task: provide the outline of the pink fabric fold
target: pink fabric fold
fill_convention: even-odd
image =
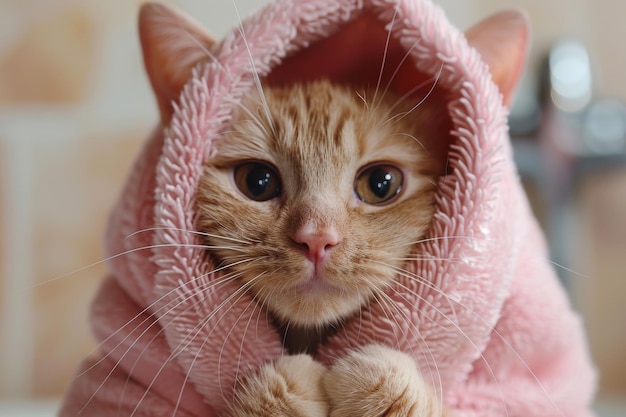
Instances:
[[[111,272],[94,300],[91,322],[101,350],[85,362],[66,398],[60,416],[165,415],[208,417],[222,415],[238,377],[284,354],[280,338],[266,312],[233,282],[221,283],[195,231],[195,194],[204,164],[214,155],[213,143],[219,139],[238,100],[254,86],[254,73],[276,84],[325,76],[344,81],[379,73],[380,59],[370,68],[358,62],[340,60],[341,29],[357,30],[360,24],[368,24],[368,36],[384,45],[388,28],[401,55],[410,58],[402,69],[437,81],[437,88],[446,92],[444,109],[450,115],[453,141],[448,155],[449,173],[439,181],[436,214],[427,240],[414,247],[420,258],[405,267],[424,279],[420,282],[399,276],[397,286],[389,293],[398,313],[393,317],[374,303],[358,320],[350,321],[317,352],[316,359],[328,365],[352,348],[377,342],[412,354],[425,379],[457,416],[589,416],[595,380],[581,325],[551,267],[541,234],[529,208],[515,169],[506,126],[507,111],[485,65],[463,36],[429,0],[279,0],[261,10],[224,38],[214,51],[215,59],[196,68],[179,99],[170,125],[153,133],[134,166],[111,219],[106,238]],[[385,80],[399,90],[407,87],[389,75]]]

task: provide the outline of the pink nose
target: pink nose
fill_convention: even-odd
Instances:
[[[297,243],[301,245],[307,258],[308,259],[313,262],[318,262],[324,260],[329,251],[339,244],[341,240],[337,231],[333,228],[316,229],[305,226],[299,229],[294,235],[293,240]]]

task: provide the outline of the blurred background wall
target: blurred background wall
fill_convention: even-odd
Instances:
[[[143,70],[136,33],[137,0],[0,0],[0,400],[59,398],[67,386],[81,358],[94,348],[87,326],[87,306],[104,272],[101,243],[107,214],[116,197],[132,159],[158,116]],[[611,403],[626,396],[626,166],[617,158],[592,157],[594,164],[577,163],[589,155],[551,151],[549,146],[534,146],[554,136],[576,134],[576,122],[570,123],[548,100],[539,127],[520,133],[521,154],[530,148],[555,157],[562,166],[562,181],[551,181],[551,171],[531,169],[527,183],[536,209],[558,255],[559,270],[572,295],[576,308],[582,312],[589,332],[592,351],[602,374],[600,394]],[[549,50],[561,39],[575,39],[588,50],[593,77],[592,98],[626,101],[626,24],[626,3],[609,0],[440,0],[440,4],[458,27],[466,28],[492,12],[513,6],[526,8],[532,19],[534,33],[528,76],[519,97],[537,97],[540,69]],[[207,26],[218,38],[238,21],[231,0],[170,0]],[[265,1],[235,0],[243,17]],[[546,192],[555,191],[559,198],[552,198]]]

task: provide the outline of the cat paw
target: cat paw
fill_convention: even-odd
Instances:
[[[379,345],[369,345],[361,349],[356,350],[339,360],[323,376],[322,383],[329,401],[330,417],[376,417],[380,416],[429,417],[441,416],[440,401],[432,395],[422,378],[413,359],[404,353]]]
[[[258,372],[245,380],[235,392],[235,397],[227,415],[233,417],[328,417],[328,406],[321,384],[322,378],[327,369],[307,355],[294,355],[292,356],[284,356],[273,363],[264,365]]]

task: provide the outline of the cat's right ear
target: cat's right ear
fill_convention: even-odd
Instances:
[[[192,68],[200,62],[210,60],[210,50],[215,42],[212,36],[189,17],[164,5],[157,3],[147,3],[142,5],[139,14],[139,33],[145,67],[158,103],[162,124],[168,125],[173,113],[173,101],[177,99],[184,85],[191,76]]]

